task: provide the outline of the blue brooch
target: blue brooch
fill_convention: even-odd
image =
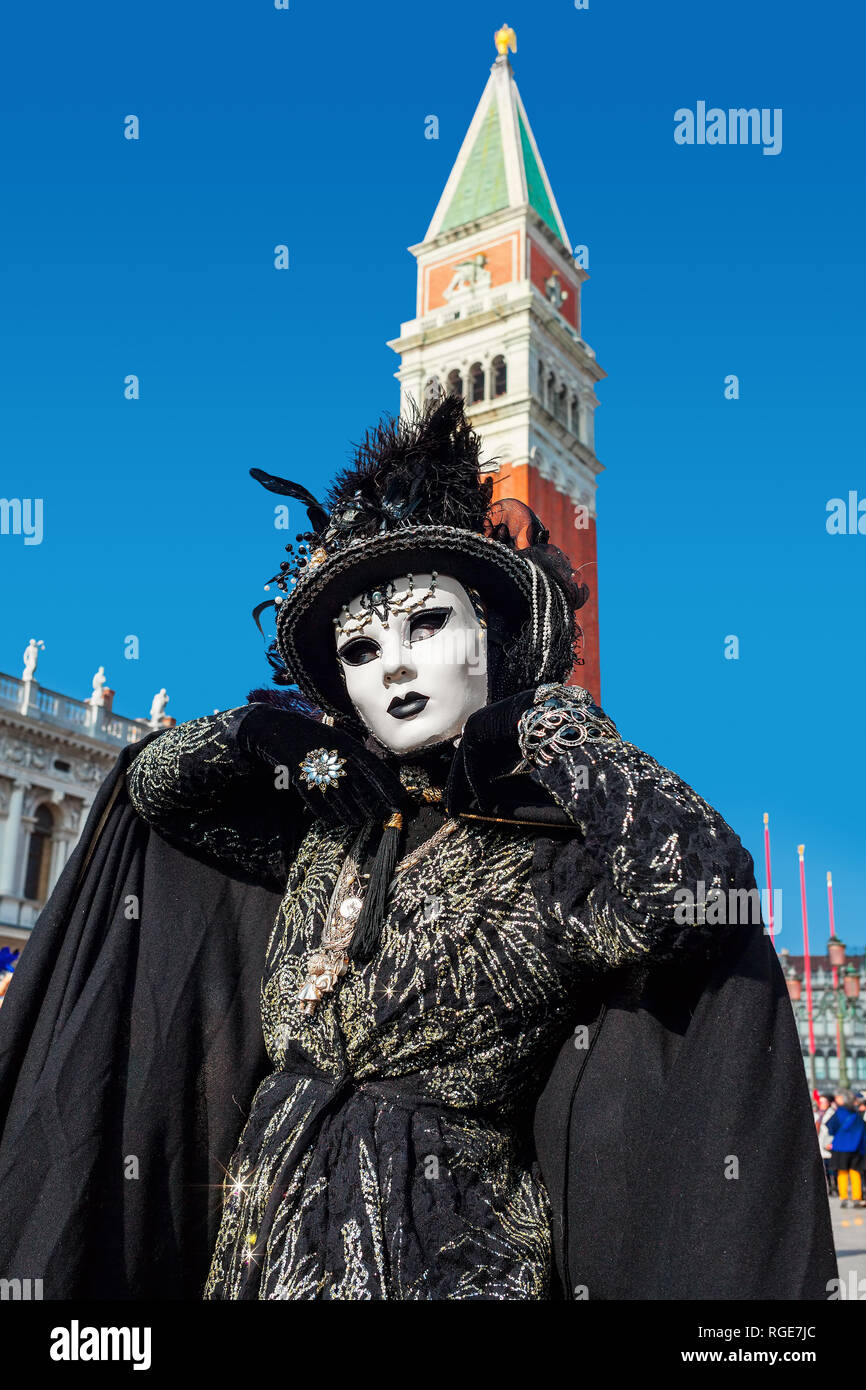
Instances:
[[[309,752],[299,764],[302,779],[311,787],[317,787],[323,790],[336,786],[340,777],[344,776],[345,759],[339,756],[335,749],[320,748]]]

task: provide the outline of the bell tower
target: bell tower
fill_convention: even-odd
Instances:
[[[587,277],[584,248],[572,248],[516,84],[507,51],[516,51],[515,32],[506,26],[495,35],[498,55],[423,241],[409,248],[417,261],[417,313],[388,344],[400,357],[401,410],[411,397],[420,402],[441,391],[463,394],[468,415],[483,441],[484,470],[494,472],[494,498],[513,496],[529,504],[549,529],[551,541],[567,553],[592,595],[578,615],[584,635],[583,664],[575,667],[572,678],[600,699],[595,483],[602,468],[594,449],[595,385],[606,376],[581,334],[581,287]]]

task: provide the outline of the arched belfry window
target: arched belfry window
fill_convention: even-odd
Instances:
[[[537,394],[539,399],[543,404],[545,401],[545,369],[543,361],[539,360],[537,371]]]
[[[448,394],[455,396],[463,396],[463,382],[461,374],[458,369],[454,369],[448,374],[447,383]]]
[[[24,887],[24,898],[42,902],[47,898],[48,894],[52,835],[54,827],[54,818],[49,808],[41,804],[36,811],[29,842]]]
[[[492,363],[493,381],[493,393],[494,397],[499,397],[507,393],[507,365],[504,356],[499,355],[494,358]]]
[[[479,362],[475,362],[469,369],[469,403],[473,404],[483,401],[485,397],[485,377],[483,365]]]

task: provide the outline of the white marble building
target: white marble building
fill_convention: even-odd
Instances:
[[[21,949],[82,828],[100,783],[111,768],[120,750],[155,728],[175,722],[163,714],[165,700],[155,696],[151,719],[128,719],[112,713],[113,692],[107,687],[102,667],[93,678],[93,696],[84,701],[42,687],[36,680],[37,644],[32,642],[26,652],[23,679],[0,673],[0,946]]]

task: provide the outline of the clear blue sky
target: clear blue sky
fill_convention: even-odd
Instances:
[[[866,487],[862,437],[864,362],[862,14],[852,5],[822,9],[804,0],[730,0],[723,7],[639,0],[494,4],[447,0],[430,7],[296,0],[282,13],[270,1],[72,5],[51,0],[7,15],[0,72],[3,214],[0,226],[2,496],[44,497],[46,534],[40,547],[0,536],[4,610],[0,617],[0,669],[17,674],[30,635],[46,640],[38,675],[51,688],[85,697],[96,665],[104,663],[120,713],[140,715],[163,684],[178,720],[239,702],[267,670],[249,612],[281,556],[268,496],[246,478],[252,464],[323,486],[368,423],[397,406],[396,359],[384,343],[415,310],[414,262],[404,248],[421,240],[495,56],[491,34],[506,19],[517,31],[516,75],[572,241],[589,245],[591,279],[584,291],[584,333],[608,373],[597,418],[603,700],[623,733],[690,780],[734,825],[762,866],[762,811],[771,812],[776,880],[784,893],[782,946],[800,943],[796,843],[806,842],[813,938],[826,940],[825,869],[834,869],[838,929],[851,945],[863,941],[864,632],[866,536],[827,536],[826,501]],[[676,146],[674,110],[697,104],[783,108],[783,152],[774,158],[756,148]],[[292,269],[273,270],[273,246],[288,243]],[[123,401],[126,374],[141,377],[141,400]],[[741,400],[724,401],[723,378],[739,375]],[[141,140],[123,139],[123,118],[139,115]],[[124,637],[140,637],[140,660],[123,660]],[[439,142],[423,139],[427,114],[440,117]],[[740,660],[723,659],[726,635],[740,637]]]

